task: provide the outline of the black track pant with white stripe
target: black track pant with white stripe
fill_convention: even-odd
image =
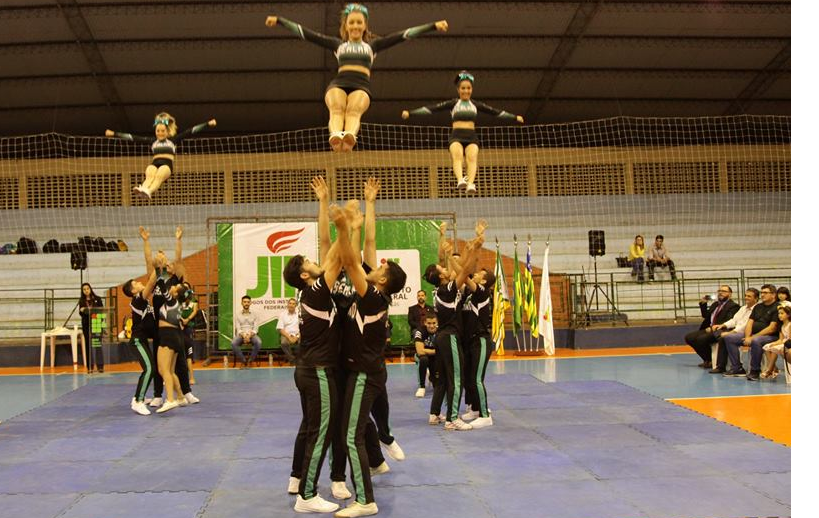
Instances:
[[[319,476],[324,459],[331,442],[333,429],[336,425],[337,414],[336,391],[333,368],[327,367],[305,367],[297,366],[295,375],[296,384],[302,398],[304,415],[306,422],[306,432],[304,444],[304,454],[301,469],[299,492],[303,499],[308,499],[316,496]]]
[[[436,337],[436,361],[440,370],[440,375],[446,387],[446,393],[447,413],[446,418],[447,422],[457,420],[463,388],[461,382],[463,369],[462,350],[456,334],[440,333]]]
[[[365,437],[373,402],[386,390],[386,369],[374,373],[352,372],[348,373],[344,410],[342,419],[345,429],[345,445],[350,463],[351,473],[351,479],[355,493],[357,502],[364,504],[374,502],[372,483],[370,473],[370,462]]]
[[[143,401],[152,377],[154,361],[151,349],[147,344],[147,340],[135,337],[131,337],[130,343],[141,367],[142,371],[139,377],[135,394],[136,401]]]
[[[470,363],[468,371],[468,382],[466,386],[467,398],[471,405],[471,409],[480,412],[480,417],[489,417],[486,388],[484,383],[486,371],[493,348],[492,342],[490,336],[475,336],[469,345],[470,353]]]

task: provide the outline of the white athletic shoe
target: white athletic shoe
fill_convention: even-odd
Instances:
[[[430,425],[437,425],[440,423],[439,416],[438,416],[434,414],[429,414],[428,423]]]
[[[464,178],[463,178],[458,182],[457,187],[457,188],[461,190],[465,190],[467,188],[468,184],[467,180]]]
[[[480,417],[480,413],[474,410],[470,410],[461,415],[461,419],[465,421],[470,421]]]
[[[446,423],[444,429],[450,431],[463,431],[470,430],[473,428],[471,424],[466,423],[460,419],[456,419],[456,420]]]
[[[366,504],[361,504],[355,501],[345,508],[335,513],[334,518],[351,518],[374,515],[378,513],[377,503],[373,502]]]
[[[166,400],[164,404],[155,412],[159,413],[163,413],[178,407],[180,405],[175,401]]]
[[[475,193],[476,191],[476,187],[474,183],[469,183],[466,188],[466,193],[468,194]]]
[[[184,397],[189,404],[196,404],[200,402],[200,399],[195,396],[192,392],[189,392],[184,395]]]
[[[156,397],[152,399],[151,398],[150,405],[152,407],[160,407],[163,403],[163,401],[161,397]]]
[[[152,414],[148,408],[143,401],[136,401],[135,398],[132,398],[131,405],[131,409],[135,412],[141,415],[145,415],[146,416]]]
[[[384,447],[391,458],[397,461],[402,461],[406,458],[404,453],[402,449],[395,439],[391,444],[381,443]]]
[[[492,426],[493,422],[491,415],[487,417],[479,417],[472,421],[471,425],[473,429],[477,429]]]
[[[287,492],[292,495],[298,494],[299,492],[300,479],[295,477],[289,477]]]
[[[304,500],[300,494],[298,497],[293,509],[297,512],[304,513],[327,513],[336,511],[339,507],[339,505],[325,500],[320,495],[316,494],[315,496],[309,499]]]
[[[185,407],[189,405],[189,404],[186,398],[181,398],[176,400],[177,404],[181,407]]]
[[[415,395],[416,398],[423,398],[425,395],[425,388],[423,387],[421,387],[416,390]]]
[[[390,471],[390,469],[385,460],[382,464],[375,468],[370,468],[370,472],[371,476],[379,475],[384,474]]]
[[[331,483],[331,490],[333,497],[339,500],[343,500],[351,498],[352,496],[344,481],[335,481]]]

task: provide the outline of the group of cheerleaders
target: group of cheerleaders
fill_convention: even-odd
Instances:
[[[380,446],[396,461],[406,459],[390,428],[385,355],[389,310],[393,295],[405,286],[406,274],[395,261],[377,260],[375,202],[382,183],[371,177],[364,185],[365,210],[362,214],[358,200],[349,200],[343,209],[329,203],[329,191],[323,177],[315,177],[310,184],[319,203],[318,223],[319,261],[315,263],[301,254],[290,259],[282,272],[286,282],[298,290],[301,341],[294,376],[304,414],[295,440],[288,492],[297,496],[294,508],[297,512],[335,513],[336,517],[368,516],[378,513],[371,477],[390,471]],[[473,429],[459,417],[463,364],[462,323],[466,301],[473,300],[476,327],[489,329],[491,318],[491,273],[476,268],[486,224],[479,221],[462,257],[453,257],[451,244],[441,239],[439,262],[428,266],[423,278],[435,287],[435,309],[442,325],[430,346],[437,352],[435,386],[438,408],[446,398],[447,409],[440,421],[448,431]],[[476,367],[476,388],[467,397],[470,417],[484,420],[483,426],[491,426],[483,380],[486,364]],[[330,450],[330,487],[333,497],[340,501],[353,497],[345,482],[345,467],[348,463],[355,499],[345,508],[324,499],[317,490],[326,451]],[[475,341],[482,349],[472,356],[488,361],[492,346],[484,339]],[[330,220],[336,224],[336,241],[331,241]]]
[[[340,38],[315,32],[281,16],[268,16],[264,23],[269,27],[282,26],[300,38],[333,51],[338,63],[337,75],[327,87],[324,100],[329,112],[329,143],[333,151],[350,151],[355,147],[362,117],[369,107],[371,99],[370,82],[371,71],[377,52],[432,31],[446,32],[449,24],[444,20],[414,27],[382,37],[375,37],[369,29],[369,9],[362,4],[352,3],[346,5],[341,14]],[[465,70],[456,75],[457,98],[411,110],[404,110],[401,115],[403,119],[430,114],[437,111],[450,110],[452,125],[449,141],[449,149],[458,188],[468,193],[476,193],[475,182],[479,144],[475,130],[475,121],[479,112],[522,123],[524,118],[471,99],[475,77]],[[135,195],[150,198],[172,173],[177,144],[184,138],[216,124],[215,118],[177,134],[176,120],[166,112],[155,115],[154,123],[155,139],[107,130],[104,135],[134,141],[151,142],[153,161],[146,169],[144,183],[133,188]],[[464,157],[467,165],[466,177],[463,172]]]
[[[192,324],[198,311],[192,286],[184,280],[185,271],[182,259],[182,227],[177,227],[175,234],[176,240],[174,261],[170,263],[162,250],[152,254],[149,240],[150,232],[141,226],[139,232],[143,241],[147,280],[143,282],[137,279],[128,280],[122,287],[123,293],[131,299],[132,332],[130,345],[133,349],[142,369],[131,405],[132,410],[141,415],[150,415],[149,406],[157,408],[157,413],[163,413],[178,407],[198,403],[199,399],[191,392],[191,384],[195,383],[193,378],[192,361],[193,348]],[[146,400],[147,390],[152,380],[154,384],[154,398]],[[165,390],[165,398],[163,403],[163,386]]]

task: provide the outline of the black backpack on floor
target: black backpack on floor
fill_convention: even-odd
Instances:
[[[18,242],[17,247],[17,254],[33,254],[38,253],[38,248],[36,242],[32,239],[25,237],[21,237]]]

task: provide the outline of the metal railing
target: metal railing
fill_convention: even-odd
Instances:
[[[636,282],[628,272],[610,272],[598,274],[597,279],[587,274],[568,274],[570,287],[569,293],[570,325],[574,327],[584,327],[599,321],[616,323],[631,320],[671,320],[675,322],[687,322],[689,318],[700,319],[699,301],[703,295],[715,293],[718,285],[727,284],[734,290],[733,298],[741,304],[745,289],[752,287],[758,288],[765,283],[790,286],[791,280],[790,268],[755,268],[751,269],[699,270],[677,270],[676,279],[660,280],[649,282]]]

